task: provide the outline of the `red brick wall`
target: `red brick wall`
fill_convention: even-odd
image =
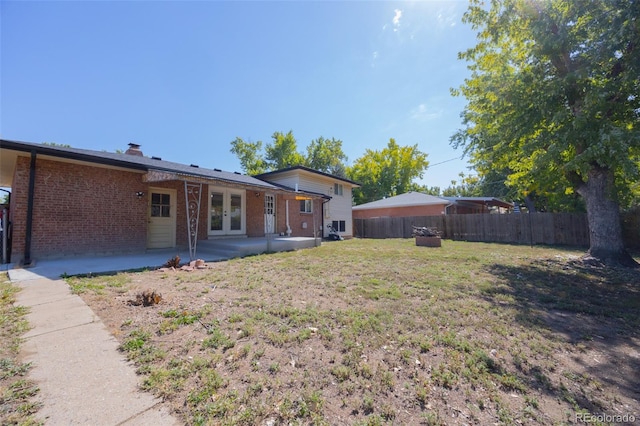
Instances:
[[[264,199],[265,193],[263,192],[247,190],[246,195],[246,232],[248,237],[262,237],[265,235],[264,228]]]
[[[445,205],[429,205],[425,206],[413,206],[390,208],[369,209],[363,210],[353,210],[353,219],[362,219],[380,217],[398,217],[442,215],[444,211]]]
[[[300,212],[300,201],[295,199],[295,195],[277,195],[277,221],[276,233],[286,232],[287,228],[286,223],[286,201],[289,200],[289,225],[291,229],[291,236],[298,237],[314,237],[314,214]],[[318,227],[322,225],[322,203],[320,199],[313,199],[313,207]],[[306,222],[306,229],[301,225]]]
[[[17,263],[21,261],[23,257],[24,249],[26,226],[27,196],[29,177],[29,171],[30,159],[26,157],[18,157],[13,179],[11,199],[9,210],[9,215],[11,223],[12,245],[11,262]],[[17,188],[23,188],[19,192]]]
[[[295,194],[289,195],[278,194],[276,197],[276,227],[275,231],[277,234],[286,233],[287,228],[286,223],[286,200],[289,200],[289,224],[292,232],[290,236],[296,236],[313,237],[314,217],[311,213],[300,213],[300,201],[295,199]],[[247,222],[247,237],[262,237],[265,235],[264,230],[264,192],[251,191],[247,191],[247,208],[246,212]],[[321,200],[314,200],[314,208],[318,227],[322,225],[321,204]],[[302,227],[305,221],[307,225],[306,229]]]
[[[143,174],[94,166],[38,159],[36,165],[36,175],[31,250],[31,259],[78,255],[116,253],[142,251],[146,249],[149,187],[170,188],[176,190],[176,246],[188,248],[188,240],[184,182],[179,181],[146,183],[142,181]],[[12,262],[19,262],[24,259],[30,157],[18,157],[12,188],[10,212],[13,227]],[[285,199],[289,199],[289,222],[293,236],[313,236],[315,215],[299,212],[299,200],[295,200],[295,195],[287,196],[279,194],[276,198],[277,233],[286,232],[286,208]],[[246,195],[246,228],[248,237],[264,237],[264,192],[247,190]],[[202,186],[198,240],[208,239],[209,186]],[[322,225],[321,200],[313,200],[317,227]],[[136,193],[143,190],[144,196],[139,199]],[[301,225],[306,221],[306,229]]]
[[[142,174],[97,167],[37,159],[33,211],[31,258],[143,250],[146,246],[147,204],[145,199],[138,199],[135,194],[138,190],[147,192],[147,185],[142,183]],[[24,256],[30,158],[19,156],[12,188],[12,215],[13,229],[12,262],[20,262]]]

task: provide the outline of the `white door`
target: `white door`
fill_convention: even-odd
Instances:
[[[148,219],[147,248],[164,248],[175,247],[176,241],[176,191],[171,189],[157,188],[150,188]]]
[[[275,195],[265,194],[264,215],[264,228],[265,234],[271,234],[275,233]]]
[[[208,234],[214,236],[246,234],[245,191],[219,187],[210,187],[209,220],[209,229]]]

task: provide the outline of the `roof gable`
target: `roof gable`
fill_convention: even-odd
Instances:
[[[350,185],[353,187],[360,187],[360,184],[345,178],[334,175],[303,166],[294,166],[286,168],[277,170],[256,175],[253,177],[263,180],[268,181],[272,178],[289,174],[309,174],[318,176],[326,178],[333,180],[337,180]]]

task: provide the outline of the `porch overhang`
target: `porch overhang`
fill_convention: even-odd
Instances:
[[[173,181],[180,181],[192,183],[207,184],[212,184],[237,188],[250,189],[254,190],[256,189],[277,191],[282,189],[269,185],[262,186],[246,184],[224,179],[200,176],[196,174],[191,174],[153,169],[149,169],[142,177],[142,181],[146,183],[155,183]]]
[[[209,185],[222,186],[236,189],[295,195],[295,200],[310,200],[316,198],[330,199],[331,197],[321,194],[303,191],[299,191],[289,188],[271,184],[267,182],[263,185],[236,182],[229,180],[173,171],[150,169],[142,175],[142,182],[152,184],[166,182],[184,182],[187,229],[189,248],[189,254],[190,260],[196,259],[196,252],[199,220],[200,216],[200,207],[203,195],[203,185],[207,184]],[[317,228],[317,219],[314,211],[314,228]],[[314,240],[317,236],[317,229],[314,229]]]
[[[210,184],[232,188],[259,191],[264,191],[283,194],[294,194],[298,197],[305,197],[304,199],[322,198],[328,200],[332,198],[328,195],[307,191],[297,190],[284,186],[273,184],[267,182],[263,185],[237,182],[225,179],[201,176],[196,174],[191,174],[155,169],[151,169],[142,175],[142,181],[146,183],[157,183],[173,181],[178,181],[187,182],[193,184]]]

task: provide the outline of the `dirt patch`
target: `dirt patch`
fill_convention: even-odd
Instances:
[[[69,281],[122,344],[123,351],[138,367],[143,388],[162,397],[187,424],[517,424],[576,423],[580,414],[639,415],[639,354],[637,273],[589,273],[560,258],[555,250],[448,242],[438,251],[428,251],[402,239],[385,242],[347,241],[302,251],[259,256],[208,265],[207,269],[188,271],[154,271]],[[582,309],[595,304],[587,301],[558,304],[558,294],[609,297],[609,314]],[[149,306],[127,303],[146,290],[162,294],[160,304]]]

